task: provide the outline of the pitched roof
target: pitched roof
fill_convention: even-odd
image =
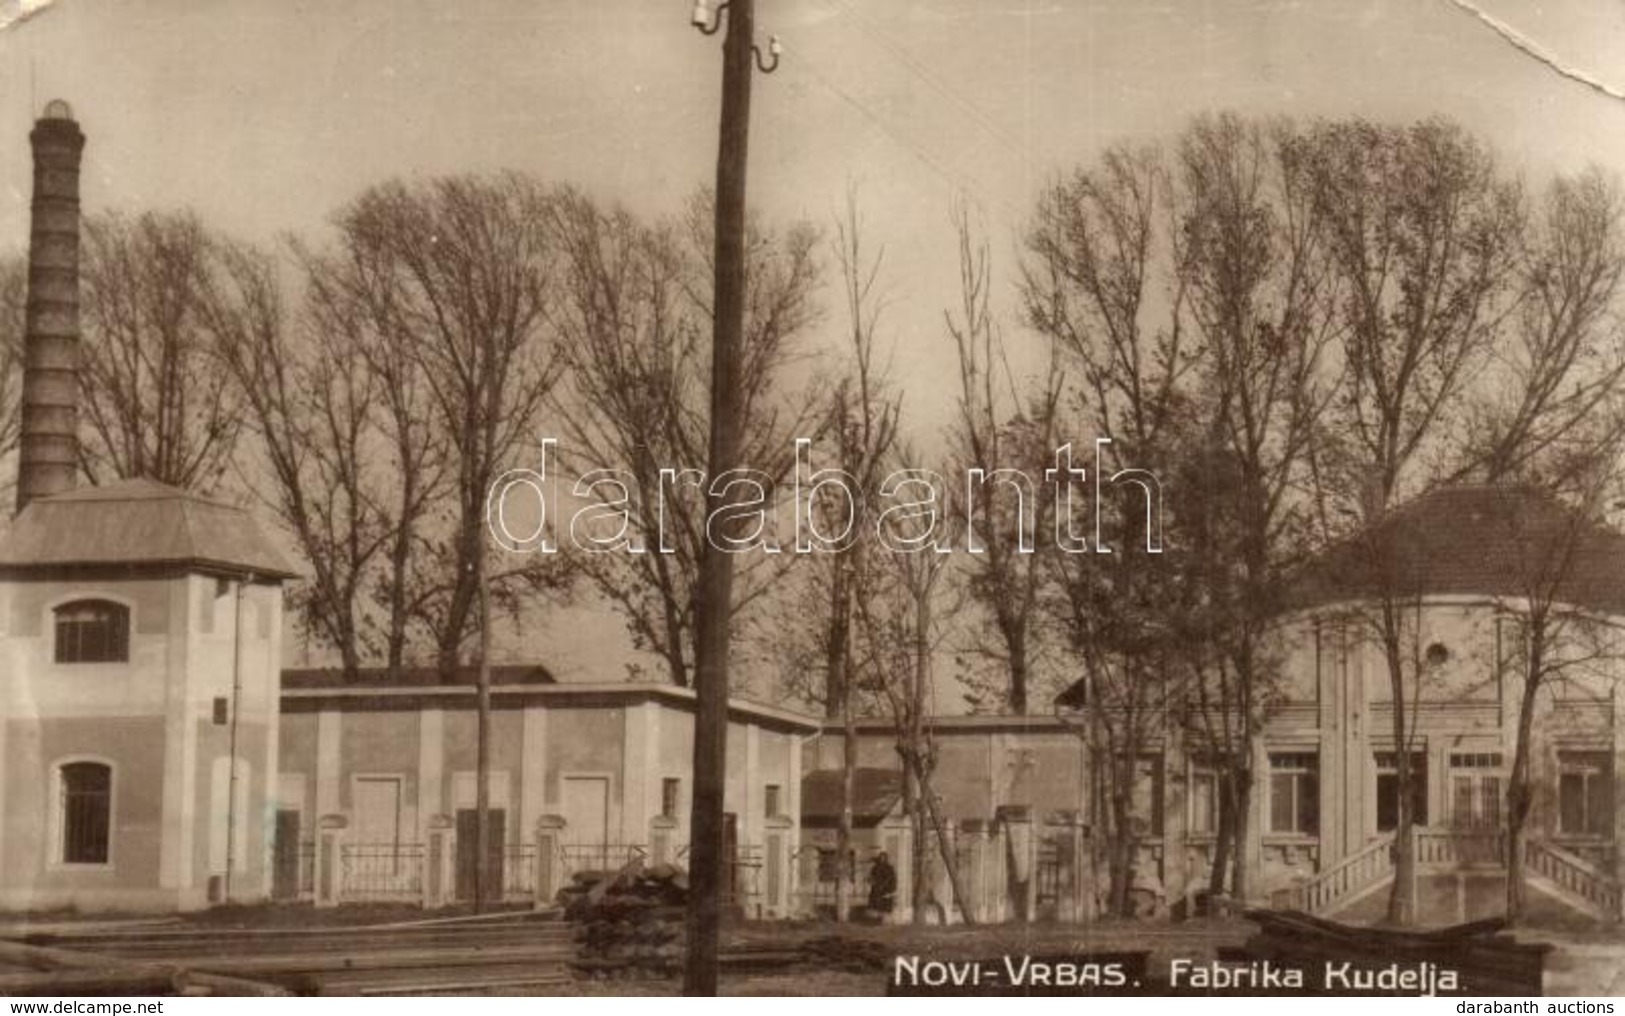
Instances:
[[[855,826],[873,826],[889,815],[903,796],[903,774],[897,769],[860,767],[854,770],[853,819]],[[828,826],[838,822],[842,809],[842,770],[826,769],[809,772],[802,779],[801,818],[804,826]]]
[[[385,687],[394,688],[440,687],[446,686],[437,667],[407,667],[392,675],[386,667],[367,667],[358,669],[354,680],[348,680],[341,668],[285,668],[281,673],[283,690]],[[492,665],[491,670],[491,684],[507,686],[557,683],[549,670],[538,664]],[[475,685],[478,679],[478,667],[465,665],[457,668],[450,685]]]
[[[1625,535],[1584,517],[1548,492],[1524,486],[1456,486],[1437,489],[1390,511],[1371,527],[1334,545],[1302,571],[1290,601],[1293,609],[1360,598],[1386,587],[1411,595],[1478,595],[1516,598],[1536,594],[1577,606],[1610,613],[1625,613]],[[1384,577],[1375,548],[1392,548],[1392,566]]]
[[[0,544],[0,571],[16,573],[95,566],[184,567],[208,571],[251,572],[264,578],[287,579],[297,575],[254,517],[243,509],[147,479],[129,479],[101,486],[82,488],[31,501]]]

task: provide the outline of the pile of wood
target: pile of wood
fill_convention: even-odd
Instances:
[[[689,887],[684,871],[666,863],[646,867],[636,858],[616,872],[580,872],[557,896],[567,919],[579,925],[575,936],[579,949],[576,969],[600,976],[667,976],[682,966],[684,954],[684,924]]]
[[[1260,928],[1231,960],[1266,960],[1315,972],[1346,963],[1361,971],[1378,971],[1396,967],[1426,972],[1454,971],[1456,986],[1437,985],[1438,994],[1477,995],[1541,995],[1545,957],[1552,947],[1546,944],[1519,942],[1504,932],[1505,920],[1489,919],[1430,931],[1350,926],[1294,911],[1249,910],[1245,916]],[[1375,993],[1412,994],[1416,992],[1401,990]]]
[[[801,945],[801,949],[808,959],[824,967],[857,973],[887,970],[894,952],[883,943],[875,940],[837,935],[830,935],[809,940]]]
[[[36,972],[0,975],[0,994],[135,994],[158,993],[373,995],[436,991],[533,989],[569,985],[573,980],[568,964],[575,952],[570,928],[549,913],[515,912],[378,925],[240,929],[185,926],[159,930],[96,931],[28,935],[26,941],[0,941],[0,961]]]

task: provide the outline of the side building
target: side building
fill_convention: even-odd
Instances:
[[[225,900],[253,901],[269,895],[269,839],[264,822],[276,778],[282,584],[293,573],[250,515],[236,508],[142,479],[33,498],[0,546],[0,779],[0,908],[190,909]]]
[[[686,867],[693,742],[694,694],[665,684],[556,684],[543,668],[514,666],[493,668],[489,790],[489,854],[481,869],[477,846],[477,693],[472,669],[446,684],[434,670],[365,671],[348,681],[337,670],[284,671],[274,841],[276,899],[314,899],[319,906],[364,899],[440,905],[472,898],[479,871],[492,898],[548,903],[577,871],[615,869],[635,858]],[[819,728],[816,720],[785,710],[735,699],[730,705],[726,815],[728,905],[750,917],[786,917],[799,899],[795,860],[800,834],[802,741]]]
[[[1545,493],[1517,488],[1455,487],[1433,492],[1390,513],[1375,528],[1334,549],[1304,573],[1271,637],[1279,668],[1248,767],[1254,776],[1252,803],[1239,845],[1251,905],[1290,907],[1356,921],[1382,918],[1395,870],[1390,851],[1399,813],[1398,752],[1410,755],[1419,919],[1440,924],[1501,914],[1505,903],[1507,795],[1524,696],[1532,591],[1555,619],[1544,653],[1555,674],[1532,695],[1531,806],[1522,853],[1531,911],[1621,921],[1625,850],[1625,536],[1575,516]],[[936,765],[932,784],[969,906],[979,920],[1085,917],[1103,911],[1107,884],[1105,822],[1113,789],[1127,789],[1133,837],[1132,905],[1143,915],[1181,915],[1201,911],[1212,871],[1226,770],[1207,731],[1225,726],[1176,690],[1149,724],[1136,757],[1112,768],[1134,776],[1128,788],[1111,786],[1095,724],[1112,705],[1091,702],[1082,678],[1056,698],[1050,715],[941,717],[929,721]],[[1356,557],[1375,544],[1393,548],[1404,652],[1406,700],[1396,707],[1383,648],[1372,635],[1377,600]],[[807,778],[826,828],[840,808],[831,791],[842,759],[841,728],[833,725],[808,745]],[[902,807],[889,798],[856,840],[859,878],[876,849],[904,857],[915,839]],[[868,785],[900,784],[892,728],[873,720],[860,722],[858,759]],[[833,836],[809,831],[803,883],[813,907],[833,899]],[[934,830],[925,846],[928,918],[959,919]],[[1406,744],[1394,743],[1394,709],[1405,709]],[[898,916],[907,916],[911,888],[900,887]]]

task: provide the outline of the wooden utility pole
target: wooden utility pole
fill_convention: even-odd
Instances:
[[[685,995],[714,996],[718,992],[720,919],[725,867],[734,859],[724,857],[724,802],[733,566],[730,554],[707,542],[699,565],[695,682],[697,697],[694,745]],[[714,481],[738,465],[745,274],[744,251],[746,174],[754,25],[754,0],[729,0],[725,41],[715,207],[715,277],[708,483],[706,494],[707,518],[715,518],[731,499],[719,493]]]
[[[476,913],[483,912],[492,896],[500,894],[500,887],[492,894],[490,864],[490,815],[489,811],[491,696],[491,670],[490,666],[491,632],[489,578],[485,562],[485,549],[482,542],[475,559],[480,630],[477,702],[476,814],[476,856],[473,869],[474,906]],[[499,865],[497,879],[501,878]]]

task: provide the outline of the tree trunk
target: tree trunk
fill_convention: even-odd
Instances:
[[[1389,898],[1387,917],[1389,923],[1402,926],[1412,924],[1415,918],[1414,886],[1415,882],[1414,819],[1410,786],[1409,751],[1401,750],[1396,753],[1396,792],[1398,796],[1395,838],[1391,850],[1394,866],[1394,879]],[[1401,704],[1396,710],[1396,715],[1404,710]],[[1396,737],[1396,743],[1404,745],[1404,741]]]
[[[1025,626],[1013,630],[1008,641],[1010,687],[1009,688],[1009,705],[1012,712],[1017,715],[1026,715],[1028,708],[1028,700],[1027,691],[1029,670]]]
[[[931,884],[927,876],[929,872],[929,845],[927,841],[928,826],[927,809],[916,778],[913,782],[915,787],[914,799],[911,803],[912,877],[911,922],[918,927],[925,924],[926,910],[931,900]],[[946,924],[946,912],[943,917]]]
[[[1388,923],[1405,927],[1416,919],[1414,822],[1411,761],[1407,733],[1403,661],[1401,654],[1401,634],[1394,604],[1390,601],[1383,604],[1383,640],[1393,706],[1392,732],[1395,749],[1395,778],[1397,799],[1395,837],[1391,850],[1394,866],[1394,873],[1387,911]]]
[[[1506,916],[1509,923],[1515,923],[1523,919],[1526,909],[1526,890],[1523,860],[1527,821],[1532,802],[1530,779],[1533,719],[1539,683],[1535,676],[1543,665],[1542,639],[1532,632],[1528,670],[1521,699],[1514,762],[1509,777],[1507,793],[1506,881]],[[1531,626],[1538,632],[1538,626]]]
[[[842,799],[837,831],[837,877],[835,897],[835,920],[844,923],[849,918],[854,892],[855,875],[852,853],[853,803],[858,755],[856,726],[849,695],[843,705],[843,738]]]
[[[1232,898],[1240,905],[1246,904],[1251,888],[1248,877],[1248,832],[1254,784],[1253,772],[1250,764],[1238,769],[1233,776],[1234,786],[1231,793],[1233,800],[1231,820],[1233,851],[1233,867],[1230,886]],[[1246,750],[1250,759],[1251,745]]]
[[[949,878],[955,906],[959,909],[964,923],[968,926],[974,926],[977,922],[974,915],[966,905],[967,896],[957,867],[952,844],[934,794],[931,789],[928,775],[918,758],[911,758],[908,763],[915,771],[921,790],[921,797],[936,835],[939,851]]]
[[[1109,908],[1112,915],[1122,917],[1132,917],[1132,893],[1136,844],[1131,821],[1131,802],[1128,795],[1114,792],[1111,798],[1112,824],[1108,866],[1109,876]]]

